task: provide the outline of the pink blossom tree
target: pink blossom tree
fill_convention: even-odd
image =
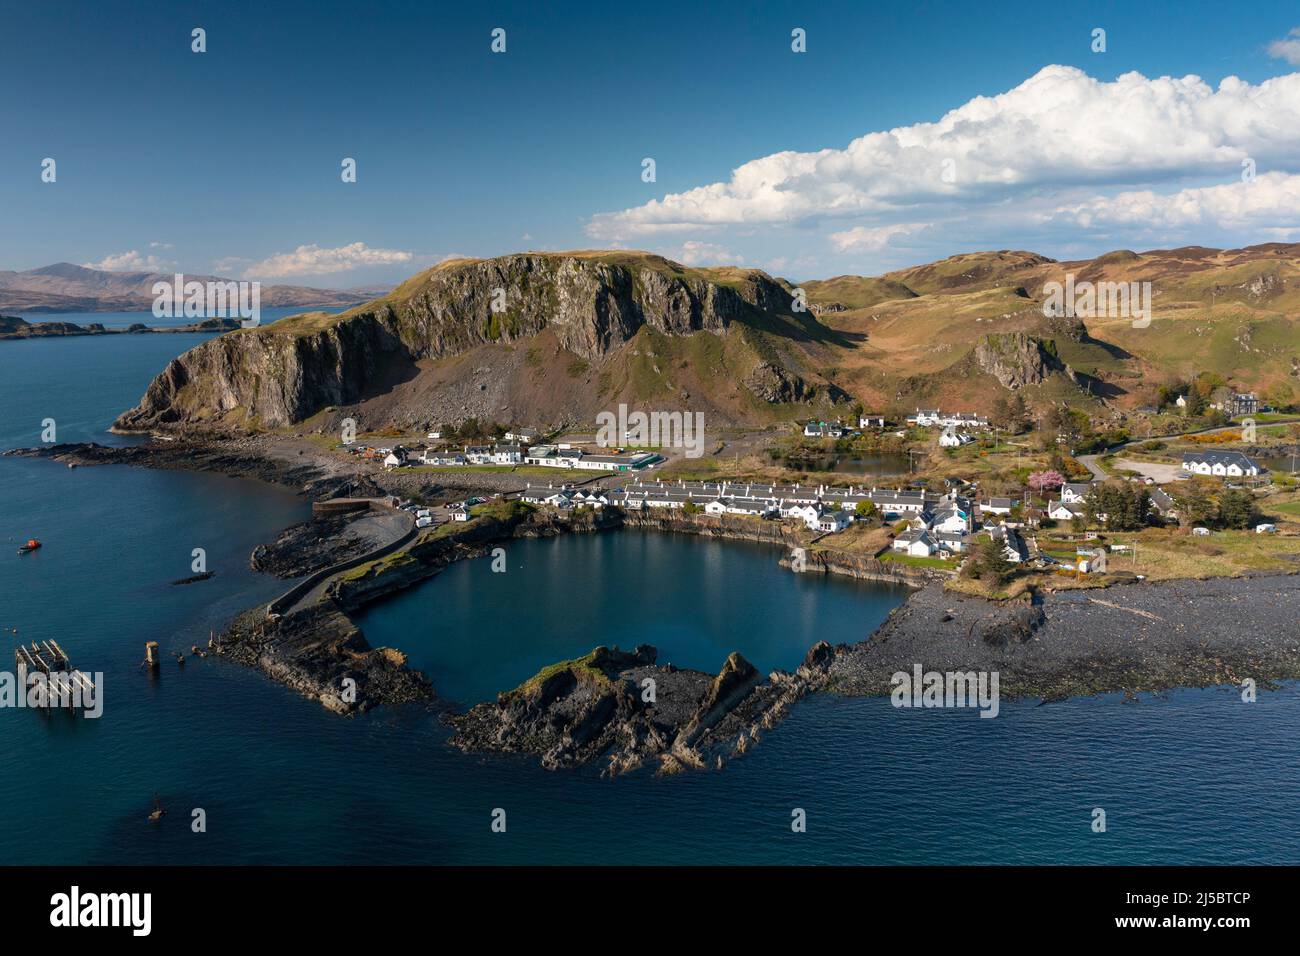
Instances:
[[[1049,470],[1030,474],[1027,480],[1029,488],[1039,494],[1060,488],[1065,482],[1065,478],[1060,472],[1053,470]]]

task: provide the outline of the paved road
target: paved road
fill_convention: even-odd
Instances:
[[[1198,435],[1234,431],[1240,431],[1242,425],[1238,423],[1225,426],[1214,426],[1166,436],[1152,436],[1145,438],[1131,438],[1129,441],[1112,446],[1102,453],[1091,455],[1078,456],[1076,460],[1087,468],[1097,480],[1105,480],[1110,476],[1097,464],[1100,457],[1117,453],[1125,448],[1153,440],[1168,441]],[[1289,417],[1284,419],[1271,420],[1267,422],[1259,423],[1259,427],[1300,422],[1299,417]],[[1130,463],[1134,470],[1142,470],[1136,467],[1140,463]]]
[[[1079,456],[1075,459],[1091,472],[1095,480],[1100,481],[1106,480],[1110,476],[1099,466],[1098,461],[1100,454]],[[1124,446],[1114,446],[1119,449]]]
[[[352,522],[348,528],[361,533],[371,545],[370,555],[379,551],[405,536],[413,528],[414,519],[409,512],[393,510],[381,512],[372,512]],[[286,615],[295,613],[318,602],[331,582],[336,578],[336,574],[323,579],[284,612]],[[446,520],[447,516],[434,513],[434,526]]]

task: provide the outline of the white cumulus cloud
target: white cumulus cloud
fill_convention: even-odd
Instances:
[[[877,251],[884,249],[893,239],[915,234],[929,227],[929,223],[899,223],[885,226],[875,227],[858,226],[844,231],[831,233],[829,237],[833,245],[840,251],[862,250]]]
[[[369,266],[380,266],[407,263],[414,257],[410,251],[371,248],[361,241],[334,248],[326,248],[313,244],[300,246],[288,253],[278,253],[248,266],[243,273],[245,278],[278,278],[332,274]]]
[[[1268,48],[1269,55],[1275,58],[1285,60],[1293,65],[1300,65],[1300,27],[1292,29],[1286,38],[1273,41]]]
[[[1186,227],[1209,226],[1243,230],[1247,229],[1300,232],[1300,175],[1270,171],[1251,180],[1185,189],[1167,195],[1148,190],[1122,192],[1110,197],[1097,197],[1085,203],[1060,208],[1052,218],[1067,220],[1084,227],[1136,226],[1145,229],[1174,229]]]
[[[689,266],[741,265],[744,260],[722,245],[695,240],[688,240],[675,250],[668,252],[668,257]]]
[[[977,216],[983,227],[1024,222],[1030,209],[1038,213],[1122,189],[1159,190],[1238,179],[1243,159],[1253,159],[1261,170],[1300,172],[1300,72],[1253,84],[1230,75],[1214,87],[1198,76],[1148,78],[1133,71],[1108,82],[1070,66],[1047,66],[1006,93],[973,98],[936,120],[865,134],[841,148],[771,154],[743,164],[729,178],[618,211],[595,214],[588,224],[589,234],[606,239],[625,239],[679,230],[742,230],[759,227],[812,225],[831,220],[840,227],[824,237],[839,251],[880,249],[912,230],[920,217],[933,225],[932,238]]]
[[[97,262],[82,263],[82,267],[104,271],[125,272],[155,272],[169,268],[172,264],[153,255],[142,255],[137,249],[121,253],[108,255],[103,259]]]

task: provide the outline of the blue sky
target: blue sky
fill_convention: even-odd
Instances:
[[[851,272],[871,274],[961,251],[1019,246],[1063,259],[1112,249],[1185,244],[1232,245],[1292,238],[1300,221],[1300,79],[1300,42],[1300,7],[1284,3],[1074,4],[1056,12],[1040,4],[872,3],[439,4],[435,3],[18,3],[7,0],[0,16],[0,222],[0,269],[24,269],[59,261],[211,272],[299,284],[341,287],[394,282],[449,255],[489,256],[524,249],[643,247],[701,266],[735,261],[799,279]],[[340,182],[342,158],[358,160],[358,182]],[[207,53],[190,52],[190,30],[207,30]],[[489,51],[493,27],[506,29],[506,53]],[[807,53],[790,51],[794,27],[807,30]],[[40,182],[44,157],[57,161],[57,183]],[[1106,52],[1090,50],[1095,27],[1106,29]],[[641,180],[644,157],[656,162],[656,182]],[[1242,157],[1257,163],[1252,182],[1241,180]],[[963,108],[945,127],[921,126]]]

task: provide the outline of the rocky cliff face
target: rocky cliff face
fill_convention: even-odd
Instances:
[[[550,329],[560,347],[592,362],[599,361],[647,327],[672,336],[706,332],[723,334],[738,320],[790,315],[791,294],[782,284],[759,272],[728,274],[725,282],[650,255],[520,254],[488,260],[462,260],[444,264],[404,284],[391,295],[337,317],[314,314],[224,336],[178,357],[155,379],[137,407],[123,414],[115,424],[120,430],[142,430],[202,422],[273,428],[301,421],[325,407],[353,403],[416,374],[416,362],[458,355],[483,345],[521,342]],[[761,372],[753,384],[770,401],[796,400],[815,391],[796,374],[783,369]]]
[[[1043,381],[1051,371],[1066,371],[1066,366],[1057,358],[1053,342],[1049,340],[1045,342],[1021,332],[990,334],[980,341],[974,352],[975,360],[980,368],[994,377],[1003,386],[1009,389],[1017,389]]]

